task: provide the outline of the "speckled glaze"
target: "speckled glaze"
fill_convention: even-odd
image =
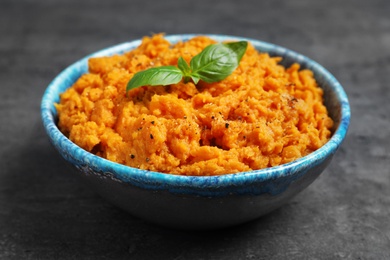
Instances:
[[[293,162],[271,168],[221,176],[203,177],[179,176],[142,170],[118,164],[96,156],[82,149],[73,143],[59,131],[56,124],[57,116],[54,103],[59,101],[59,94],[72,85],[83,73],[87,72],[87,58],[98,56],[106,56],[125,52],[137,47],[141,40],[125,43],[99,51],[80,60],[67,68],[52,81],[46,90],[42,99],[41,108],[41,114],[44,126],[51,142],[65,160],[78,169],[79,175],[84,179],[100,194],[109,201],[136,216],[153,223],[174,228],[195,229],[205,229],[227,227],[255,219],[279,207],[305,188],[316,179],[330,162],[346,135],[350,120],[350,111],[348,99],[341,85],[327,70],[317,63],[302,55],[279,46],[252,39],[232,36],[207,35],[219,41],[228,40],[248,40],[260,51],[283,57],[283,65],[287,66],[294,62],[298,62],[302,67],[311,69],[314,73],[317,81],[324,91],[325,103],[331,116],[335,120],[334,132],[330,141],[321,148],[307,156]],[[172,43],[187,40],[196,35],[173,35],[165,37]]]

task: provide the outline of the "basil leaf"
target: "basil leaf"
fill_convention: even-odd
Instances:
[[[196,83],[197,85],[200,79],[200,77],[192,75],[191,78],[196,86]]]
[[[178,67],[182,72],[184,78],[184,82],[186,83],[189,82],[189,81],[191,77],[191,69],[187,62],[181,57],[179,57],[178,62]]]
[[[220,81],[224,79],[228,76],[237,68],[240,61],[246,50],[247,46],[247,41],[238,41],[240,42],[222,43],[212,44],[205,48],[202,52],[197,55],[191,60],[190,65],[192,72],[192,76],[200,79],[208,83]]]
[[[191,78],[195,85],[199,82],[200,78],[197,76],[193,75],[190,67],[186,61],[181,57],[179,57],[178,62],[178,66],[181,71],[182,71],[184,80],[184,83],[188,83]]]
[[[191,69],[188,64],[184,59],[185,58],[179,57],[178,62],[178,68],[182,71],[183,75],[190,75],[191,71]]]
[[[239,63],[245,53],[247,48],[248,42],[244,41],[239,41],[241,42],[235,42],[225,43],[226,47],[230,48],[237,56],[237,62]]]
[[[238,41],[240,42],[220,43],[209,45],[200,53],[192,58],[189,65],[181,56],[178,60],[178,68],[174,66],[165,66],[152,68],[136,73],[127,85],[126,92],[132,89],[143,86],[152,86],[176,84],[180,82],[184,77],[184,82],[186,83],[190,81],[191,78],[195,85],[201,80],[210,83],[221,81],[231,74],[238,66],[240,61],[245,53],[248,43],[245,41]]]
[[[126,92],[132,89],[143,86],[153,86],[164,85],[162,86],[179,83],[182,79],[183,75],[181,70],[174,66],[160,66],[162,67],[157,67],[138,72],[134,74],[133,78],[129,81],[127,85]]]

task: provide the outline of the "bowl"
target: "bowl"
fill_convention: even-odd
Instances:
[[[268,53],[272,56],[283,56],[283,65],[288,66],[295,62],[299,63],[301,67],[311,69],[324,93],[324,101],[331,117],[335,122],[331,138],[323,147],[304,157],[289,163],[274,167],[264,169],[219,176],[180,176],[138,169],[115,163],[94,155],[77,146],[61,133],[57,126],[57,113],[53,103],[59,102],[59,95],[68,88],[84,73],[88,70],[87,60],[91,57],[119,54],[136,48],[142,40],[136,40],[104,49],[88,56],[71,65],[59,74],[49,85],[44,93],[41,104],[41,114],[44,127],[51,142],[63,158],[76,168],[79,175],[105,199],[135,216],[148,222],[167,227],[182,229],[213,229],[237,225],[257,218],[278,208],[304,189],[316,179],[331,161],[346,135],[350,120],[350,110],[347,95],[338,81],[324,67],[303,55],[279,46],[257,40],[240,37],[208,34],[208,36],[218,41],[231,40],[245,40],[251,42],[257,50]],[[173,43],[190,39],[196,34],[166,36],[166,39]]]

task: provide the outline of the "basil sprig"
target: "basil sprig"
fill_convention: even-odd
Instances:
[[[143,86],[155,86],[177,84],[183,79],[185,83],[189,82],[191,79],[196,85],[201,80],[210,83],[221,81],[230,75],[238,66],[241,59],[245,53],[248,43],[245,41],[238,41],[240,42],[221,43],[213,44],[208,46],[200,53],[192,58],[189,65],[181,56],[178,60],[178,67],[172,66],[163,66],[151,68],[143,71],[137,72],[129,82],[128,82],[126,91]]]

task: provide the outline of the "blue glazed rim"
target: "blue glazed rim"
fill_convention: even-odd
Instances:
[[[283,177],[288,177],[305,174],[311,168],[319,165],[336,152],[347,134],[350,120],[350,110],[348,98],[343,88],[333,75],[322,66],[316,62],[296,52],[274,44],[248,38],[226,35],[202,34],[210,37],[218,41],[231,40],[243,40],[251,42],[257,50],[269,53],[273,56],[280,56],[287,60],[298,63],[304,68],[311,69],[320,85],[326,84],[329,93],[333,95],[332,99],[337,102],[338,125],[334,130],[332,137],[323,147],[306,156],[292,162],[270,168],[218,176],[180,176],[138,169],[115,163],[87,152],[72,142],[60,132],[56,124],[57,113],[54,106],[54,102],[59,102],[59,94],[69,87],[84,73],[88,70],[87,60],[92,57],[105,56],[123,53],[135,48],[141,43],[140,39],[106,48],[89,55],[71,65],[61,72],[48,86],[44,93],[41,104],[41,115],[44,127],[51,142],[64,158],[73,164],[78,168],[91,173],[107,177],[117,181],[131,184],[141,188],[153,190],[167,190],[174,193],[197,194],[212,196],[219,190],[226,190],[226,188],[248,186],[248,189],[241,189],[241,193],[254,193],[249,190],[249,184],[258,183],[263,183]],[[185,34],[181,35],[169,35],[164,37],[171,42],[185,41],[200,34]]]

